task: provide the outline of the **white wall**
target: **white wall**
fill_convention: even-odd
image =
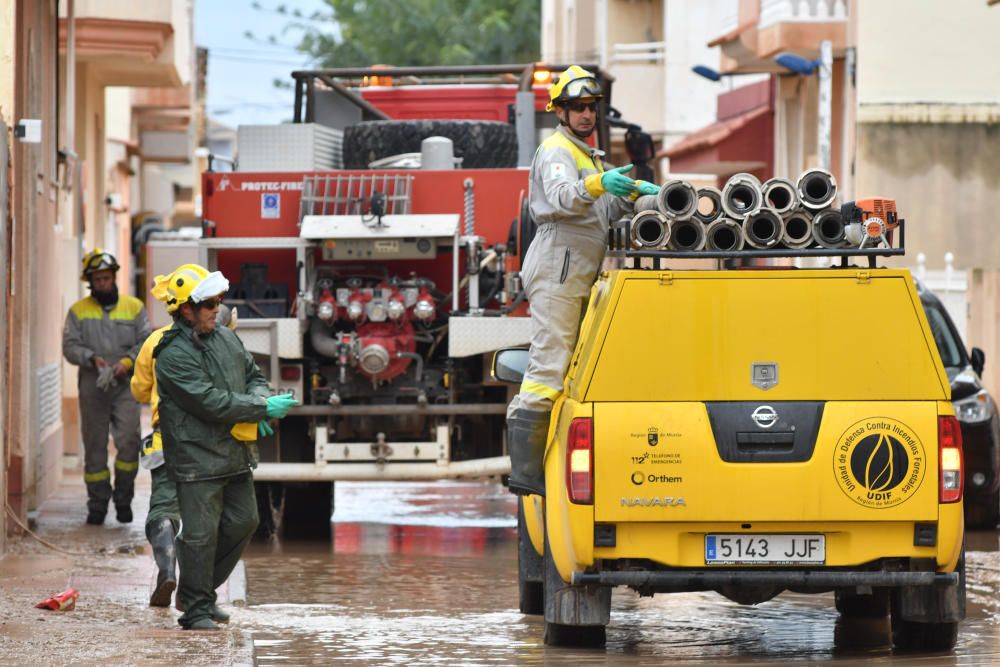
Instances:
[[[860,105],[921,103],[962,104],[1000,103],[1000,7],[989,7],[984,0],[960,0],[956,2],[937,0],[865,0],[851,3],[851,11],[858,11],[858,96]]]
[[[142,210],[154,212],[166,220],[170,219],[174,206],[174,199],[173,180],[169,173],[165,172],[162,165],[154,164],[144,164],[142,171]]]
[[[105,92],[105,135],[107,139],[115,139],[127,141],[132,139],[131,132],[131,100],[130,87],[106,87]]]
[[[665,111],[663,126],[667,133],[664,144],[668,146],[687,134],[716,121],[716,104],[718,94],[727,90],[728,81],[714,82],[694,74],[691,69],[696,65],[705,65],[717,70],[720,62],[720,51],[718,47],[708,48],[707,43],[722,33],[724,27],[719,17],[736,14],[739,0],[705,0],[697,2],[667,1],[665,11],[666,70]]]

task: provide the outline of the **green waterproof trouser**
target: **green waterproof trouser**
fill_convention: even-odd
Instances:
[[[145,524],[147,536],[151,527],[156,525],[163,519],[169,519],[173,524],[176,533],[180,522],[180,512],[178,503],[176,483],[170,478],[165,465],[161,465],[150,471],[152,482],[149,509]]]
[[[198,620],[210,618],[212,607],[216,602],[216,589],[227,580],[257,528],[259,520],[252,475],[248,472],[234,476],[191,482],[176,482],[181,520],[181,531],[177,538],[177,555],[180,573],[177,593],[185,612],[177,621],[183,627],[189,627]]]

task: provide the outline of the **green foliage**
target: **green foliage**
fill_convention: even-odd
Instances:
[[[405,66],[459,65],[529,62],[539,60],[540,0],[326,0],[332,14],[315,13],[306,20],[280,5],[273,11],[293,19],[283,30],[301,33],[297,48],[310,56],[318,67],[349,67],[382,64]],[[254,2],[255,8],[266,10]]]

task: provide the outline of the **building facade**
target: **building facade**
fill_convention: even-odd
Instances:
[[[868,0],[852,3],[851,33],[857,47],[856,164],[857,192],[894,196],[907,223],[907,266],[915,266],[917,256],[923,255],[929,272],[950,269],[945,255],[952,255],[955,271],[966,273],[966,309],[951,314],[965,326],[967,345],[981,347],[986,353],[985,385],[992,391],[1000,390],[1000,243],[991,214],[1000,206],[1000,84],[1000,7],[981,2],[943,4],[930,0],[911,0],[903,11],[890,0]]]
[[[144,166],[161,158],[151,149],[145,158],[140,117],[156,107],[134,91],[151,87],[172,91],[189,89],[194,65],[192,20],[193,0],[163,0],[146,4],[123,0],[14,0],[0,4],[0,145],[0,287],[4,288],[0,337],[0,496],[22,523],[57,486],[68,457],[72,466],[80,450],[75,367],[63,363],[61,351],[62,322],[70,305],[86,293],[78,275],[82,254],[95,246],[110,250],[120,260],[119,289],[131,292],[132,256],[132,214],[143,207],[140,187]],[[184,161],[191,166],[194,147],[188,110],[175,125],[186,139]],[[24,120],[40,122],[38,141],[28,142],[16,137],[14,128]],[[0,518],[0,541],[10,527]]]

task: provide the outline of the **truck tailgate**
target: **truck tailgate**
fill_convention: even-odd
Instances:
[[[708,522],[815,521],[936,521],[938,514],[937,407],[934,401],[834,401],[823,403],[736,403],[662,402],[596,403],[594,413],[595,520],[599,522],[662,521]]]

